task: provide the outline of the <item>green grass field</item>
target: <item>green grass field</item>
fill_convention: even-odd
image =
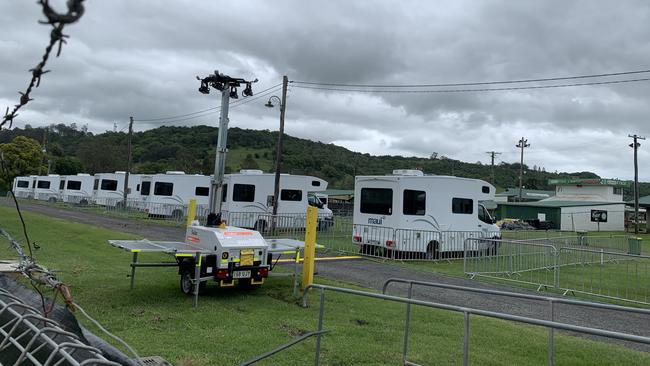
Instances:
[[[291,280],[287,278],[272,278],[260,289],[249,291],[208,287],[207,293],[200,298],[198,308],[192,308],[192,299],[180,293],[175,268],[141,269],[138,273],[135,290],[129,291],[128,266],[130,254],[107,245],[107,239],[127,239],[135,236],[33,214],[25,213],[30,236],[41,247],[34,255],[43,264],[57,271],[61,279],[70,284],[75,300],[109,329],[132,345],[142,355],[160,355],[176,365],[231,365],[266,351],[316,327],[318,314],[316,294],[310,295],[310,308],[302,309],[291,296]],[[332,332],[323,337],[323,365],[379,365],[400,363],[404,305],[332,293],[327,295],[324,327]],[[512,365],[545,364],[547,330],[492,319],[472,317],[470,359],[473,365]],[[421,364],[456,365],[460,363],[462,346],[462,314],[413,307],[412,314],[410,360]],[[612,345],[556,334],[556,363],[567,365],[593,365],[650,364],[650,355]],[[266,365],[305,365],[313,362],[314,340],[310,340],[259,364]],[[21,240],[19,223],[13,210],[0,206],[0,225]],[[0,249],[0,258],[16,258],[5,244]],[[166,259],[158,255],[142,255],[141,261]],[[316,277],[316,282],[339,286],[347,285]],[[82,323],[97,332],[86,320],[80,319]]]

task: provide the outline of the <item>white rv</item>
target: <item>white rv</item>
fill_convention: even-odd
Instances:
[[[271,225],[271,216],[273,209],[274,185],[275,173],[264,173],[260,170],[241,170],[239,174],[226,174],[224,180],[222,209],[229,225],[241,227],[252,228],[263,231]],[[309,176],[281,174],[278,211],[278,217],[275,222],[276,228],[299,228],[305,226],[305,214],[308,206],[311,205],[319,208],[319,225],[321,229],[331,226],[333,219],[332,211],[323,205],[314,192],[326,190],[328,183],[320,178]]]
[[[93,203],[100,205],[113,207],[122,205],[124,196],[124,186],[125,172],[121,171],[113,173],[100,173],[94,175],[93,194],[92,199]],[[128,190],[129,198],[139,193],[141,175],[135,174],[130,174],[129,177]]]
[[[170,216],[176,218],[183,217],[186,213],[188,203],[192,199],[196,199],[198,207],[208,205],[210,186],[210,177],[202,175],[190,175],[180,171],[169,171],[164,174],[145,175],[141,176],[141,183],[138,202],[134,202],[134,205],[153,216]]]
[[[360,246],[361,253],[418,253],[420,258],[438,258],[443,253],[463,251],[463,241],[470,237],[500,238],[500,231],[481,202],[494,199],[495,187],[481,180],[447,176],[428,176],[417,170],[395,170],[391,176],[359,176],[355,178],[355,192],[353,226],[353,242]]]
[[[85,205],[89,204],[92,199],[94,183],[95,178],[88,174],[80,173],[76,175],[68,175],[62,176],[61,181],[62,183],[61,198],[63,202]]]
[[[17,198],[23,198],[34,199],[34,189],[36,185],[37,176],[33,175],[31,176],[25,176],[15,177],[13,184],[13,192]]]
[[[60,200],[61,194],[61,175],[49,175],[47,176],[38,176],[36,179],[36,185],[34,189],[34,198],[38,200],[53,202]]]

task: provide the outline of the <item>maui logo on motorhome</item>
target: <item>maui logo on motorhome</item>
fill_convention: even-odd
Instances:
[[[382,225],[383,223],[383,219],[385,219],[385,216],[383,216],[379,218],[368,218],[368,224],[378,225]]]

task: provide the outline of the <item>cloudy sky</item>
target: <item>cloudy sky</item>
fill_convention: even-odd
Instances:
[[[466,83],[575,76],[650,69],[650,1],[458,1],[117,1],[85,0],[86,12],[79,22],[65,28],[70,37],[60,58],[51,60],[40,87],[31,94],[36,99],[21,110],[15,126],[77,122],[95,132],[125,128],[131,115],[136,119],[135,130],[144,130],[163,125],[217,125],[218,110],[172,118],[220,106],[219,94],[200,95],[196,76],[206,76],[216,69],[232,76],[259,80],[254,89],[257,93],[278,85],[285,74],[292,80],[287,103],[286,130],[290,135],[341,145],[361,153],[429,156],[432,152],[470,162],[490,162],[486,151],[500,151],[499,161],[518,162],[517,142],[523,135],[531,146],[526,150],[525,163],[544,167],[549,171],[593,171],[604,177],[628,179],[634,176],[629,134],[650,135],[650,81],[560,88],[490,91],[440,92],[451,89],[476,89],[548,85],[648,78],[650,73],[565,81],[456,87],[403,88],[399,90],[430,90],[425,93],[394,93],[398,88],[361,88],[364,92],[305,89],[298,81],[345,84],[390,85]],[[28,70],[38,63],[49,37],[49,28],[36,22],[44,17],[34,1],[5,1],[0,4],[0,108],[14,105],[28,81]],[[282,93],[274,87],[252,99],[235,101],[230,112],[231,127],[277,130],[279,111],[263,107],[269,95]],[[650,181],[650,141],[642,143],[639,155],[641,180]],[[55,7],[64,11],[65,1],[50,0]],[[141,120],[172,117],[148,123]]]

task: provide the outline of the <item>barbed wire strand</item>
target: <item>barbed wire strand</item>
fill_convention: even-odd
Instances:
[[[47,20],[38,22],[41,24],[48,24],[52,26],[50,34],[50,40],[40,61],[35,67],[29,70],[32,75],[25,92],[19,92],[20,96],[18,104],[14,105],[12,111],[7,107],[0,126],[0,130],[7,124],[9,130],[13,125],[13,121],[18,115],[18,111],[29,102],[34,99],[30,97],[33,89],[39,87],[42,76],[51,70],[45,70],[46,64],[55,45],[58,45],[56,57],[60,56],[63,44],[67,43],[66,39],[68,35],[63,34],[64,26],[75,22],[83,15],[84,11],[83,0],[67,0],[67,7],[68,9],[66,14],[60,14],[53,10],[49,5],[49,0],[39,0],[38,2],[43,8],[43,12]]]

